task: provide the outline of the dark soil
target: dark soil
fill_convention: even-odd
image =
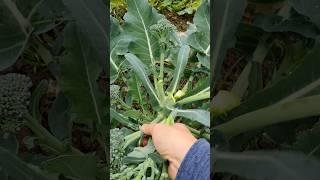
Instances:
[[[194,15],[183,15],[181,16],[174,12],[172,12],[168,10],[162,10],[160,13],[166,16],[167,19],[177,27],[178,31],[179,31],[183,32],[187,30],[188,26],[188,22],[191,23],[193,22],[193,19]]]
[[[179,15],[175,12],[172,12],[168,10],[163,10],[159,12],[164,15],[169,21],[177,27],[178,31],[183,32],[187,30],[188,26],[188,22],[192,23],[193,21],[194,14]],[[125,7],[120,7],[116,9],[114,9],[111,13],[111,15],[115,17],[119,20],[121,24],[124,23],[123,16],[125,15],[126,11]]]

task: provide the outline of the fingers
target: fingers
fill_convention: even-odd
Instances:
[[[174,165],[170,164],[169,163],[168,170],[168,174],[171,180],[174,180],[177,174],[177,170],[178,171],[176,167]]]
[[[158,130],[161,129],[163,130],[165,128],[172,128],[169,126],[167,126],[163,124],[143,124],[141,128],[141,130],[144,134],[149,135],[151,135],[152,137],[154,130],[155,132],[156,127]],[[181,123],[176,123],[171,127],[173,127],[180,130],[187,132],[189,132],[188,128],[183,124]]]
[[[143,124],[141,128],[141,130],[144,134],[149,135],[151,135],[152,137],[153,130],[156,124]]]
[[[186,132],[189,132],[189,130],[184,124],[180,123],[176,123],[172,126],[175,128]]]

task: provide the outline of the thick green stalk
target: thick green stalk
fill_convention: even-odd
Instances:
[[[176,122],[174,120],[175,118],[177,113],[176,110],[172,110],[174,111],[171,111],[170,115],[161,122],[162,123],[168,125],[172,125]]]
[[[159,80],[163,80],[164,76],[164,54],[162,50],[160,57],[160,69]]]
[[[124,102],[123,101],[121,98],[117,98],[118,102],[126,109],[128,110],[131,109],[131,106],[128,105]]]
[[[142,133],[141,131],[137,131],[133,133],[129,135],[128,135],[124,138],[125,140],[125,144],[124,142],[123,149],[124,149],[128,146],[133,142],[137,140],[141,137]],[[157,123],[163,119],[164,117],[165,116],[161,113],[158,113],[158,116],[151,122],[153,123]]]
[[[67,148],[62,142],[52,135],[33,118],[31,116],[27,116],[27,119],[26,124],[33,132],[35,134],[44,141],[44,143],[50,147],[51,148],[60,153],[65,153],[67,152]],[[78,149],[72,148],[72,153],[77,154],[82,154]]]
[[[142,133],[141,131],[138,131],[133,133],[129,135],[128,135],[124,138],[125,140],[125,144],[123,145],[123,149],[124,149],[128,146],[133,142],[139,139]]]
[[[15,3],[11,0],[3,0],[4,6],[5,4],[15,18],[24,34],[27,35],[30,33],[26,31],[32,29],[30,22],[26,19],[17,7]]]
[[[167,170],[168,169],[167,162],[163,162],[165,163],[162,163],[162,169],[161,174],[159,180],[167,180],[169,178]]]
[[[156,84],[157,88],[158,86],[159,96],[162,102],[165,98],[164,85],[164,55],[163,51],[165,50],[161,49],[160,52],[161,50],[160,59],[160,71],[158,79],[157,83],[156,81],[157,85]]]
[[[188,126],[187,127],[191,132],[192,133],[198,138],[202,136],[203,137],[208,140],[210,140],[210,134],[206,133],[201,133],[200,131]]]
[[[199,93],[192,96],[187,97],[177,102],[177,104],[181,105],[186,104],[197,101],[207,99],[211,98],[210,97],[210,92],[202,92],[204,93]]]
[[[157,116],[152,122],[153,123],[159,123],[164,117],[163,113],[159,112]]]
[[[114,61],[110,55],[110,60],[111,64],[115,69],[118,73],[119,69],[119,68]]]
[[[159,89],[158,84],[157,73],[156,68],[156,64],[154,59],[152,56],[151,61],[151,70],[153,77],[154,86],[156,93],[157,96],[160,97]],[[162,103],[162,99],[160,99],[160,106]]]
[[[177,91],[174,95],[174,98],[177,99],[184,97],[188,90],[189,84],[190,82],[191,84],[194,78],[194,77],[195,76],[191,75],[188,80],[187,82],[182,89],[182,90]]]
[[[158,80],[158,82],[155,82],[155,85],[158,97],[159,97],[160,101],[161,104],[159,105],[163,106],[165,99],[166,96],[164,92],[163,85],[163,80]]]
[[[218,130],[226,135],[226,137],[230,138],[239,134],[271,125],[292,120],[315,116],[320,115],[320,108],[319,110],[320,102],[320,95],[315,95],[317,96],[312,96],[295,100],[288,102],[277,104],[255,111],[251,112],[235,118],[228,122],[213,128],[214,130]]]

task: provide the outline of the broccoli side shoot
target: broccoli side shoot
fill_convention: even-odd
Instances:
[[[28,112],[28,108],[30,101],[31,94],[29,90],[32,86],[32,82],[30,78],[24,75],[20,74],[10,73],[11,74],[1,75],[0,78],[0,131],[7,132],[14,132],[20,129],[25,120],[25,116]]]
[[[115,99],[119,98],[120,92],[120,86],[116,85],[110,85],[110,96],[112,100]]]
[[[119,172],[122,165],[122,160],[124,156],[124,149],[121,147],[123,147],[124,139],[125,135],[123,131],[122,132],[119,128],[115,128],[110,130],[110,170],[111,174],[114,174]]]

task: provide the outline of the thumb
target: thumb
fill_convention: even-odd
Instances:
[[[144,134],[149,135],[153,136],[152,135],[153,129],[156,124],[143,124],[141,128],[141,130]]]

